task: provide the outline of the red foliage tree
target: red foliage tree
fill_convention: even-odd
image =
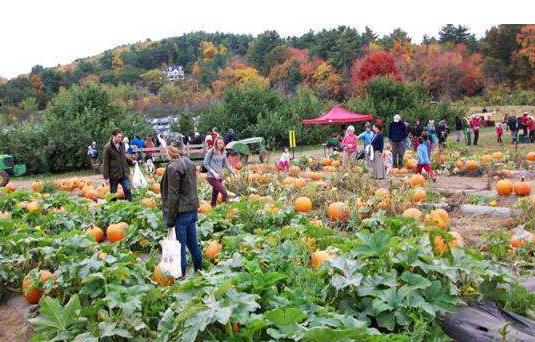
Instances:
[[[390,76],[399,82],[403,80],[399,70],[396,64],[394,56],[390,53],[382,51],[376,51],[358,60],[355,60],[351,69],[351,81],[354,86],[365,84],[367,81],[376,76]]]

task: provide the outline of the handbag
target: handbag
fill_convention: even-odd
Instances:
[[[162,249],[162,253],[159,265],[159,267],[162,273],[170,276],[176,279],[182,277],[181,258],[181,245],[179,241],[177,241],[174,229],[169,227],[167,237],[163,239],[160,243]]]

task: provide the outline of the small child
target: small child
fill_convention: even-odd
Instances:
[[[289,169],[290,154],[288,148],[289,147],[284,147],[284,150],[281,156],[277,165],[278,170],[281,171],[288,171]]]
[[[427,147],[428,158],[430,162],[431,158],[433,145],[432,143],[429,135],[428,132],[424,131],[423,133],[422,131],[421,137],[423,141],[423,142]],[[419,144],[421,144],[419,138],[418,143]]]
[[[146,158],[145,165],[147,172],[152,176],[154,176],[155,170],[155,166],[151,157],[150,156]]]
[[[383,157],[386,173],[388,176],[393,166],[393,158],[392,153],[391,151],[392,147],[390,143],[386,143],[386,148],[383,153]]]
[[[501,144],[502,142],[503,128],[500,122],[496,123],[496,130],[497,142]]]
[[[417,149],[418,162],[417,165],[416,172],[417,174],[421,174],[422,169],[425,170],[429,177],[431,177],[433,181],[437,181],[430,166],[430,160],[428,152],[428,146],[422,137],[419,140],[419,145]]]

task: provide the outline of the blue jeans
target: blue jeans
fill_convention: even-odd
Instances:
[[[181,245],[181,264],[183,276],[186,272],[187,266],[186,246],[191,253],[195,272],[196,271],[202,269],[202,254],[199,246],[197,242],[196,223],[198,216],[197,211],[190,211],[192,212],[179,213],[177,217],[175,230],[177,239]]]
[[[131,192],[131,186],[128,177],[124,176],[122,178],[118,179],[110,179],[110,192],[114,194],[117,192],[118,184],[121,184],[125,197],[128,201],[131,201],[132,197]]]

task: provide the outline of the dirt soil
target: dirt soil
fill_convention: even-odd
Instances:
[[[13,295],[0,305],[0,341],[5,342],[26,342],[31,338],[32,334],[31,328],[29,326],[27,320],[31,308],[22,295],[13,294]]]

